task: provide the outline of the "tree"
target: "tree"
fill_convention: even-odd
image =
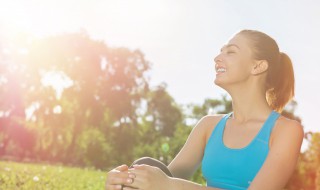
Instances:
[[[80,145],[78,139],[82,136],[84,131],[90,131],[97,128],[110,143],[119,139],[112,134],[114,127],[120,126],[118,136],[123,136],[125,126],[137,127],[137,118],[136,109],[140,106],[140,102],[148,90],[148,79],[145,73],[149,70],[150,66],[149,62],[145,60],[141,51],[137,50],[132,51],[126,48],[109,48],[104,42],[92,39],[84,32],[70,34],[64,34],[38,39],[32,39],[30,43],[19,44],[15,48],[19,50],[21,45],[26,53],[22,55],[10,54],[2,58],[0,92],[1,90],[1,113],[7,113],[12,108],[19,108],[20,112],[19,118],[27,126],[35,131],[37,135],[37,144],[34,150],[39,159],[79,163],[83,163],[82,157],[77,157]],[[25,109],[30,109],[31,117],[27,118],[24,114]],[[9,77],[10,73],[19,75],[19,77]],[[18,93],[12,90],[12,86],[21,91]],[[2,139],[9,139],[5,131]],[[16,113],[11,110],[10,117]],[[16,70],[12,72],[12,64]],[[0,116],[2,121],[7,118]],[[6,121],[14,121],[10,118]],[[10,126],[2,122],[2,125]],[[1,81],[9,81],[5,83]]]

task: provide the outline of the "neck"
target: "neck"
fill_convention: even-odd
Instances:
[[[251,86],[245,86],[247,87],[242,86],[234,87],[230,90],[228,90],[232,98],[232,102],[233,114],[232,116],[234,120],[240,122],[238,123],[242,123],[253,119],[266,119],[272,110],[268,104],[266,99],[266,95],[263,89],[257,89],[255,84]]]

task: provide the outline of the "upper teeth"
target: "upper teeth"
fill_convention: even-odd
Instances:
[[[226,69],[224,68],[219,68],[218,67],[217,72],[226,72]]]

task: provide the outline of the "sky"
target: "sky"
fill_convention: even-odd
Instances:
[[[242,29],[250,29],[259,30],[268,34],[276,40],[281,51],[289,55],[293,63],[296,84],[295,99],[298,104],[295,114],[301,117],[305,132],[319,132],[318,119],[320,104],[319,72],[320,66],[318,55],[320,40],[320,1],[308,0],[267,0],[263,1],[243,0],[201,0],[197,1],[185,0],[163,0],[159,1],[145,0],[32,0],[25,1],[12,0],[8,1],[0,1],[0,35],[10,35],[19,31],[24,31],[40,37],[67,32],[76,32],[84,29],[92,38],[104,40],[109,47],[126,47],[133,50],[138,48],[145,54],[145,58],[153,64],[150,73],[152,86],[165,82],[168,86],[168,90],[178,104],[184,104],[194,103],[201,104],[207,98],[219,98],[227,92],[214,84],[215,73],[213,59],[219,52],[221,47],[237,32]],[[306,149],[308,143],[304,140],[302,150]]]

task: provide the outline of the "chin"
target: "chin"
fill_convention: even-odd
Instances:
[[[220,80],[216,78],[214,81],[214,84],[218,86],[222,85],[221,84],[221,81],[218,81]]]
[[[214,84],[222,88],[222,89],[226,89],[223,87],[225,86],[223,82],[218,79],[219,80],[215,79],[214,82]]]

